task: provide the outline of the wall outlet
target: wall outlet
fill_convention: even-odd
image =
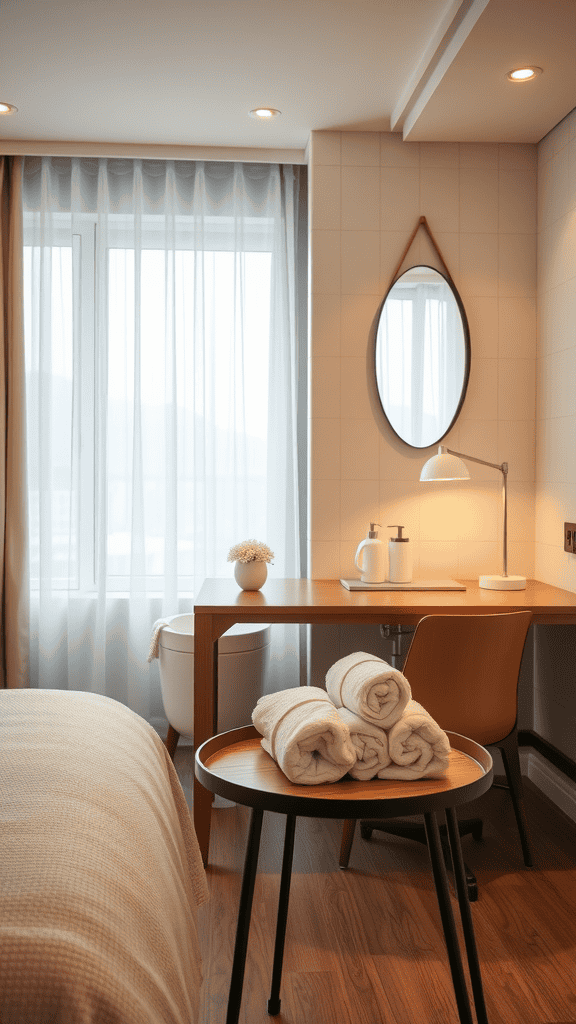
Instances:
[[[564,550],[572,553],[576,553],[576,524],[572,523],[564,523]]]

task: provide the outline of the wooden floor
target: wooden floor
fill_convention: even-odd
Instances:
[[[376,832],[369,843],[356,834],[348,871],[338,870],[341,822],[298,819],[281,997],[281,1013],[273,1019],[267,1013],[284,821],[281,816],[266,813],[264,821],[240,1019],[243,1024],[457,1024],[458,1020],[426,847]],[[460,810],[459,817],[481,814],[484,821],[484,840],[463,839],[464,858],[479,880],[479,897],[472,910],[490,1024],[576,1024],[576,827],[527,781],[525,795],[538,868],[524,868],[508,792],[493,788],[472,806]],[[241,806],[214,809],[208,875],[212,901],[200,910],[201,943],[205,965],[200,1024],[224,1024],[249,811]],[[190,768],[179,751],[175,761],[188,797],[190,790]],[[456,900],[453,904],[461,938]]]

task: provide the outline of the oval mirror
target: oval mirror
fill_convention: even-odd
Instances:
[[[461,299],[453,284],[438,271],[428,266],[417,266],[409,269],[394,282],[384,299],[378,317],[375,350],[376,379],[379,397],[385,415],[394,432],[408,445],[418,448],[426,448],[440,441],[453,425],[463,403],[469,379],[470,351],[469,328]]]

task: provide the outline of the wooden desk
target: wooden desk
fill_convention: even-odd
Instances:
[[[524,591],[493,591],[480,589],[477,580],[465,581],[466,591],[424,592],[349,592],[338,580],[320,581],[305,579],[275,579],[269,577],[260,592],[240,591],[234,579],[206,579],[201,589],[194,607],[194,735],[196,748],[217,732],[216,704],[217,682],[217,640],[236,622],[335,624],[415,624],[426,614],[489,614],[504,611],[531,610],[534,623],[576,624],[576,594],[534,581],[529,581]],[[194,778],[194,819],[204,865],[208,860],[212,795]]]

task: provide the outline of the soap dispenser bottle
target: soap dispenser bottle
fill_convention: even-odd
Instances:
[[[410,546],[408,537],[403,537],[402,532],[405,526],[394,524],[387,527],[398,529],[398,536],[390,538],[388,546],[389,550],[389,581],[393,583],[408,583],[412,581],[412,559]]]
[[[381,525],[376,523],[370,523],[370,528],[366,537],[358,546],[355,558],[355,565],[361,572],[361,581],[368,583],[383,583],[386,578],[386,553],[385,544],[379,539],[375,527]]]

